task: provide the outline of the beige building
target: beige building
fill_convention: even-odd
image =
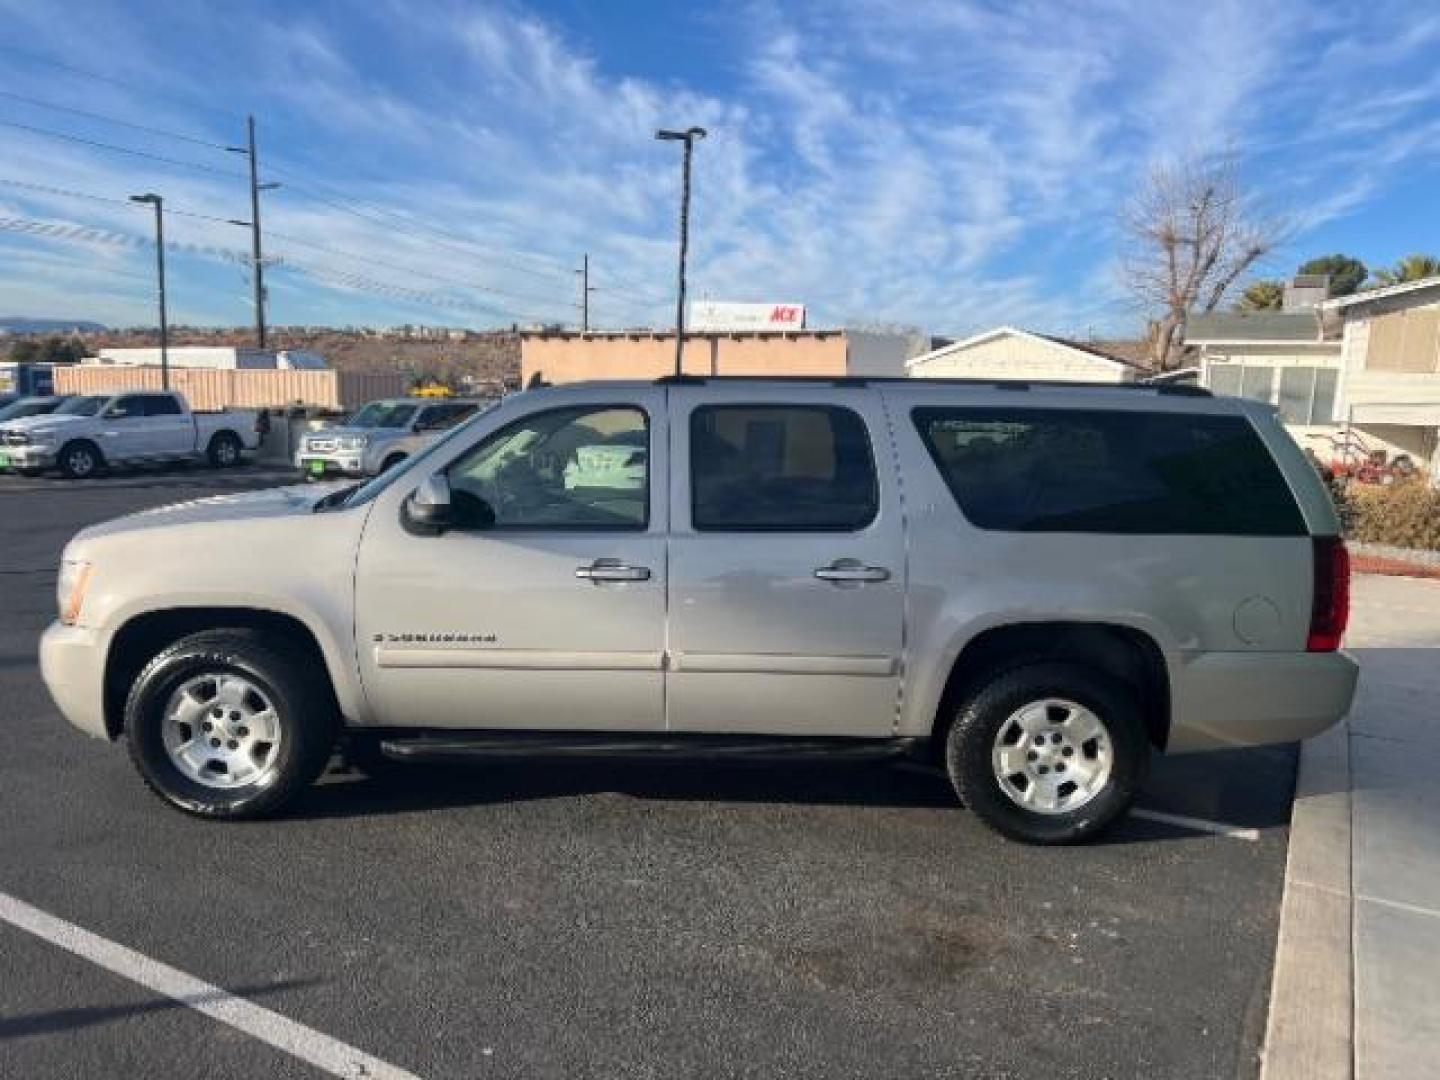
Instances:
[[[1090,345],[1042,335],[1006,326],[1002,326],[914,357],[907,365],[910,376],[921,378],[958,378],[1122,383],[1133,381],[1144,374],[1134,363]]]
[[[683,374],[734,376],[904,376],[906,360],[919,351],[924,339],[912,334],[859,330],[687,332],[682,363]],[[524,334],[521,341],[522,383],[527,384],[538,375],[549,384],[602,379],[652,379],[675,373],[676,339],[674,332],[605,332],[537,331]]]

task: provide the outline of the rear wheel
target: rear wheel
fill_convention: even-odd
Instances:
[[[63,446],[57,458],[57,463],[62,474],[69,479],[84,479],[95,475],[103,465],[103,459],[97,447],[88,441],[76,441]]]
[[[255,632],[236,628],[188,636],[165,649],[146,666],[135,682],[125,707],[125,727],[131,759],[151,790],[170,805],[202,817],[229,819],[257,818],[277,812],[315,779],[326,764],[335,739],[337,718],[317,672],[261,642]]]
[[[207,451],[207,455],[210,465],[215,468],[230,468],[240,464],[242,449],[239,439],[231,432],[219,432],[211,438]]]
[[[946,738],[946,768],[960,799],[989,825],[1013,839],[1040,844],[1061,844],[1086,840],[1103,830],[1129,807],[1148,767],[1149,745],[1142,717],[1133,695],[1120,683],[1073,663],[1035,663],[1001,672],[975,689],[962,703]]]

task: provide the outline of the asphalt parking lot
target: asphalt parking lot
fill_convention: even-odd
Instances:
[[[378,781],[334,773],[285,820],[229,827],[197,822],[165,808],[142,788],[123,752],[73,732],[53,709],[36,670],[36,639],[54,611],[54,568],[64,542],[84,524],[167,502],[277,483],[289,473],[193,470],[118,475],[79,483],[0,476],[0,863],[0,892],[422,1077],[1249,1077],[1257,1074],[1282,885],[1295,753],[1284,748],[1157,761],[1141,808],[1239,829],[1227,834],[1136,815],[1092,847],[1042,851],[1005,842],[967,816],[937,776],[899,767],[799,766],[780,771],[600,764],[410,767]],[[0,921],[0,1076],[321,1077],[320,1069]]]

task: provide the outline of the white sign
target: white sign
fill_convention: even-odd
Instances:
[[[690,328],[697,331],[792,331],[805,329],[805,305],[790,303],[742,303],[715,301],[699,301],[690,306]]]

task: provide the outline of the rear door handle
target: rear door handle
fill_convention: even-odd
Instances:
[[[629,565],[614,559],[597,559],[591,565],[576,567],[575,574],[576,578],[599,582],[628,582],[649,580],[652,574],[649,567]]]
[[[890,571],[883,567],[866,565],[856,560],[844,559],[814,570],[814,576],[818,579],[834,582],[884,582],[890,578]]]

